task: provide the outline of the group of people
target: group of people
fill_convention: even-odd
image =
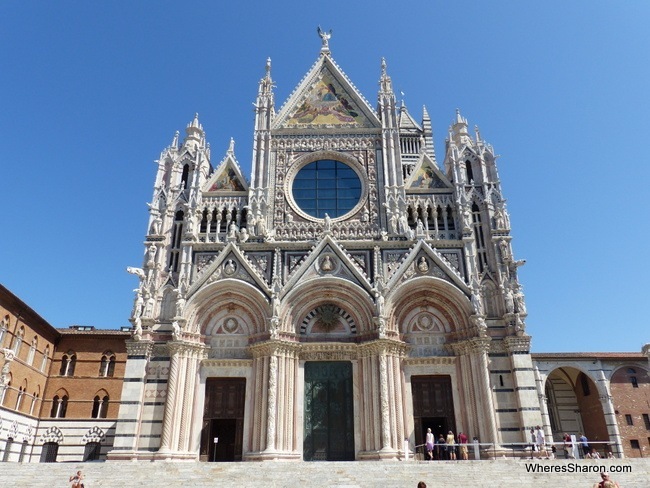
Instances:
[[[576,443],[579,449],[579,456],[584,459],[600,459],[602,458],[598,451],[594,447],[590,446],[588,439],[583,433],[579,433]],[[571,436],[567,433],[563,433],[563,439],[564,455],[565,459],[571,459],[575,458],[574,451],[574,445]],[[613,453],[608,450],[606,457],[610,459],[614,457]]]
[[[426,460],[455,460],[459,459],[468,460],[468,447],[467,449],[468,438],[466,434],[459,432],[457,440],[453,431],[449,431],[446,437],[441,433],[436,441],[431,429],[428,427],[425,440]]]

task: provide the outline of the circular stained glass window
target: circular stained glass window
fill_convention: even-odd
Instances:
[[[317,160],[306,165],[298,171],[293,181],[292,189],[293,199],[303,212],[313,217],[324,219],[326,213],[331,218],[336,218],[345,215],[353,209],[359,201],[362,191],[360,178],[352,168],[342,162],[334,160]]]

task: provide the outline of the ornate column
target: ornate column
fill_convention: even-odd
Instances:
[[[598,383],[599,397],[603,410],[608,433],[610,440],[613,444],[613,454],[617,457],[623,458],[624,454],[620,432],[617,421],[614,407],[608,381],[602,368],[598,373]]]
[[[137,457],[139,435],[143,406],[146,375],[153,348],[153,341],[145,340],[126,340],[127,359],[121,397],[121,401],[117,421],[113,446],[113,450],[108,453],[108,459],[132,459]]]
[[[478,409],[475,394],[476,389],[473,383],[472,366],[469,354],[468,342],[464,341],[453,343],[450,346],[455,355],[459,357],[461,382],[465,408],[463,409],[465,430],[466,434],[471,437],[478,435],[480,429],[480,425],[478,421]]]
[[[167,393],[163,421],[159,453],[164,454],[169,453],[172,449],[175,410],[177,395],[179,376],[179,370],[181,365],[180,352],[180,348],[181,344],[177,342],[173,342],[168,344],[170,352],[170,367],[169,371]]]
[[[381,451],[391,451],[390,440],[390,426],[389,411],[388,388],[386,351],[381,351],[379,358],[379,371],[380,393],[381,426]]]
[[[468,341],[468,345],[470,349],[470,355],[473,360],[475,369],[479,380],[476,395],[482,411],[485,427],[482,431],[482,435],[481,442],[489,442],[498,443],[499,439],[496,426],[495,409],[489,375],[489,367],[488,354],[491,339],[487,337],[480,338],[476,337]]]
[[[265,452],[274,452],[275,450],[277,402],[277,379],[278,359],[274,351],[269,360],[268,392],[267,395],[267,426],[266,445]]]

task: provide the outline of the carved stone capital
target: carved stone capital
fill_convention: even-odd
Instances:
[[[153,341],[139,340],[127,340],[126,342],[127,356],[143,356],[150,357],[153,350]]]
[[[503,341],[505,345],[507,351],[511,353],[518,352],[524,352],[528,353],[530,350],[531,336],[510,336],[504,338]]]

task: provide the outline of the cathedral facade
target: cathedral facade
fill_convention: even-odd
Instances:
[[[430,119],[425,108],[420,123],[397,101],[386,64],[382,60],[377,107],[373,109],[333,59],[325,33],[317,60],[281,108],[276,110],[269,59],[256,98],[252,174],[249,181],[243,176],[232,143],[224,158],[214,166],[198,116],[189,124],[183,141],[177,135],[159,159],[150,210],[143,268],[129,268],[140,279],[132,314],[133,336],[127,343],[128,358],[111,459],[298,460],[398,459],[423,440],[426,429],[461,432],[489,443],[526,442],[528,428],[543,423],[526,325],[526,308],[512,247],[509,219],[498,176],[494,149],[478,135],[469,133],[467,121],[457,111],[440,162],[435,154]]]

